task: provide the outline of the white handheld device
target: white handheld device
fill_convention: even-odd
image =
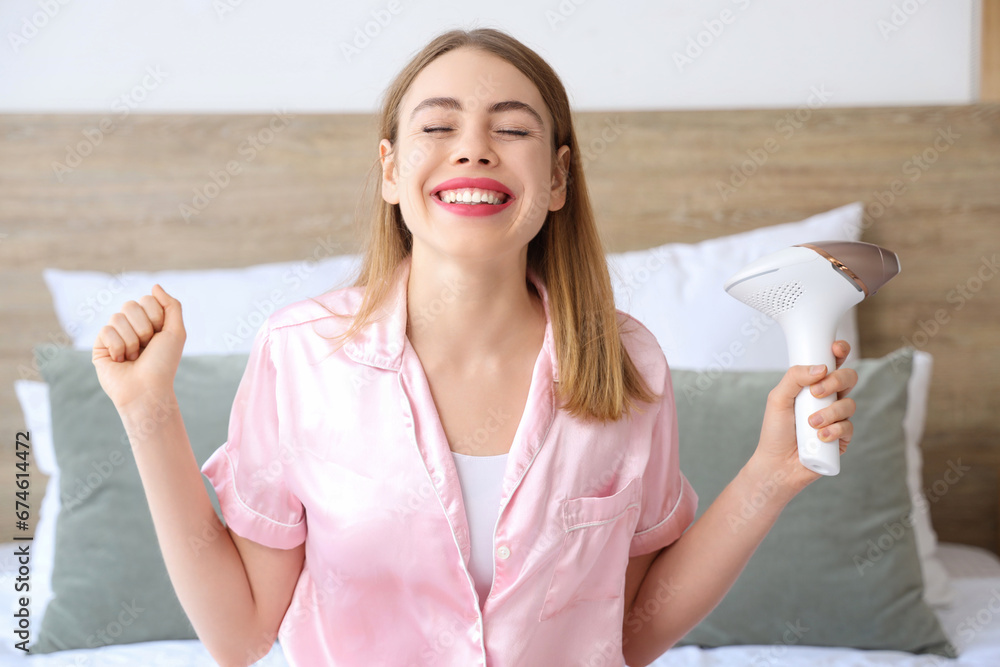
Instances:
[[[832,348],[838,323],[848,310],[873,294],[900,271],[899,259],[895,253],[873,244],[847,241],[821,241],[789,247],[761,258],[749,264],[728,280],[724,287],[729,294],[779,323],[786,337],[790,365],[826,365],[828,373],[836,370]],[[807,417],[836,401],[836,394],[817,399],[806,386],[798,395],[795,402],[795,420],[799,459],[804,466],[822,475],[837,475],[840,470],[840,441],[827,443],[820,440],[816,429],[809,425]]]

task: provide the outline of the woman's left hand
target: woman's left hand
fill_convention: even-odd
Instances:
[[[837,367],[833,372],[811,375],[809,366],[792,366],[768,396],[759,443],[751,461],[759,472],[797,493],[821,476],[802,465],[798,456],[794,409],[795,399],[803,387],[811,387],[812,394],[819,398],[836,393],[837,401],[813,414],[821,416],[821,422],[812,425],[819,429],[819,439],[825,442],[840,440],[840,454],[844,453],[853,435],[853,425],[849,420],[857,408],[853,399],[845,397],[858,381],[857,372],[850,368],[840,368],[850,352],[850,346],[846,341],[840,340],[832,344]]]

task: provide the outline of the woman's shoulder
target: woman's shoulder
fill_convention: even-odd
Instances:
[[[662,383],[664,375],[667,371],[667,360],[660,344],[653,333],[639,320],[622,310],[616,310],[621,340],[637,369],[652,383]]]
[[[304,299],[285,305],[268,316],[268,328],[272,331],[281,328],[294,327],[313,323],[319,320],[343,320],[346,328],[359,309],[364,295],[364,287],[351,286],[329,291],[319,296]]]

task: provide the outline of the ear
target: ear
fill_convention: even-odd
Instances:
[[[393,151],[393,145],[386,139],[381,139],[379,146],[379,152],[382,165],[382,196],[385,201],[390,204],[399,204],[400,200],[398,189],[398,172],[395,167],[395,161],[396,155]]]
[[[565,204],[567,196],[570,158],[570,147],[563,145],[558,151],[553,166],[550,196],[550,200],[548,210],[553,211],[561,209]]]

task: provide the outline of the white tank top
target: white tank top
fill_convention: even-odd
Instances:
[[[493,536],[499,513],[499,505],[502,492],[502,483],[508,454],[489,456],[475,456],[453,452],[469,526],[471,549],[469,569],[475,584],[481,609],[491,589],[494,570]]]

